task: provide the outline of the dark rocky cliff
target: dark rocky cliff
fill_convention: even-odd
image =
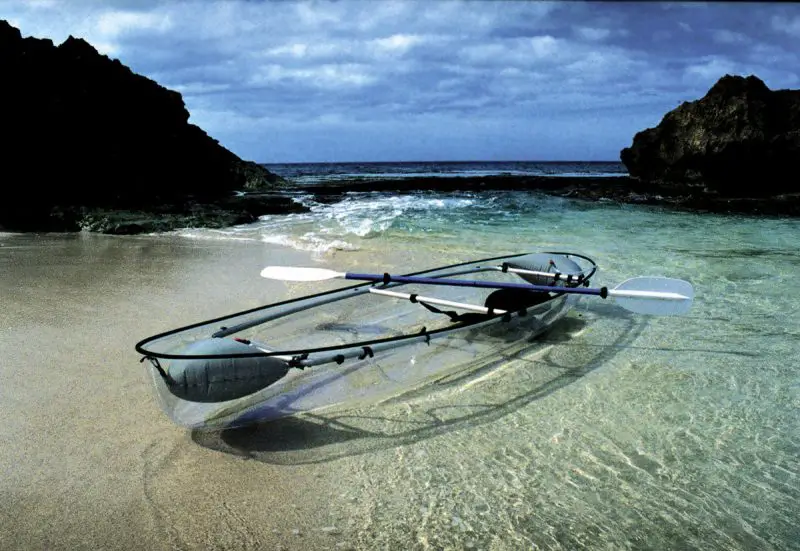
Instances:
[[[258,213],[291,208],[290,201],[278,199],[249,200],[245,208],[230,198],[236,190],[274,191],[286,182],[255,163],[243,161],[190,122],[181,94],[167,89],[98,52],[84,40],[70,37],[57,47],[49,39],[23,38],[19,30],[0,20],[0,108],[2,115],[0,158],[0,228],[11,230],[73,230],[81,227],[111,232],[114,228],[96,223],[110,212],[129,211],[127,217],[142,218],[141,213],[155,213],[160,219],[159,229],[190,222],[200,225],[215,225],[252,220]],[[145,231],[137,225],[120,231]]]
[[[771,90],[756,76],[741,77],[725,75],[699,100],[685,103],[665,115],[659,126],[637,133],[630,148],[621,150],[621,159],[631,175],[642,182],[664,187],[702,187],[705,193],[727,197],[765,197],[800,192],[798,173],[800,166],[800,90]]]

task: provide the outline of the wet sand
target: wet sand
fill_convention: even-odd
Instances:
[[[6,443],[0,450],[0,549],[280,549],[287,550],[405,548],[413,542],[424,549],[428,538],[444,537],[441,549],[479,542],[477,534],[427,520],[432,503],[424,496],[450,488],[449,477],[474,452],[460,448],[472,433],[573,381],[579,373],[558,366],[536,371],[541,379],[513,389],[514,358],[500,357],[475,366],[468,377],[459,375],[382,405],[299,416],[245,429],[217,432],[192,431],[173,425],[158,407],[145,369],[133,347],[142,338],[169,329],[312,291],[306,287],[260,279],[259,270],[266,264],[304,265],[314,262],[307,253],[260,243],[159,237],[120,237],[91,234],[13,235],[0,235],[0,437]],[[326,259],[325,265],[339,270],[369,262],[357,252]],[[518,544],[513,533],[481,530],[496,549],[513,549]],[[429,460],[448,465],[443,481],[428,465]],[[440,502],[442,515],[459,502],[456,495]],[[565,331],[580,331],[584,324],[576,318],[565,324]],[[422,469],[406,481],[404,468]],[[415,486],[433,475],[430,488]],[[456,443],[442,446],[441,436]],[[585,361],[575,362],[582,373]]]
[[[0,235],[0,451],[0,549],[291,549],[332,546],[330,530],[309,531],[307,526],[328,527],[326,509],[337,478],[313,465],[285,466],[259,463],[199,446],[187,430],[174,426],[158,408],[134,344],[143,337],[171,328],[279,300],[287,295],[286,285],[259,278],[260,267],[268,263],[299,263],[309,261],[305,253],[263,244],[93,235]]]

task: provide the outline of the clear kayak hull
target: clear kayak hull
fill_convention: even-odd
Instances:
[[[369,289],[385,289],[416,297],[425,296],[462,304],[490,305],[491,289],[410,284],[365,283],[274,304],[185,327],[145,339],[135,347],[144,357],[161,407],[176,424],[190,428],[212,430],[235,427],[333,407],[353,407],[392,398],[440,379],[536,345],[531,340],[561,320],[578,301],[580,295],[560,292],[538,293],[533,302],[507,302],[482,314],[376,294]],[[585,256],[563,253],[539,253],[488,259],[424,271],[413,275],[492,281],[523,281],[519,275],[502,271],[505,264],[553,270],[542,260],[555,258],[562,272],[577,280],[559,285],[586,284],[597,266]]]

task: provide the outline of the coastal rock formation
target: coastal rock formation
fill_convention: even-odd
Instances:
[[[216,218],[246,220],[260,213],[251,201],[245,209],[229,199],[238,190],[265,191],[278,189],[285,181],[255,163],[243,161],[189,121],[189,114],[179,93],[167,89],[98,52],[88,42],[71,36],[57,47],[49,39],[23,38],[19,30],[0,20],[0,108],[2,115],[0,158],[0,187],[5,197],[0,203],[0,227],[9,230],[73,230],[87,226],[80,221],[92,209],[145,213],[189,215],[202,225],[204,212],[209,214],[211,225],[217,225]]]
[[[621,158],[631,176],[645,183],[670,187],[702,186],[705,193],[731,197],[764,197],[800,191],[798,172],[800,153],[800,90],[771,90],[756,76],[745,77],[726,75],[717,82],[702,99],[685,103],[665,115],[657,127],[644,130],[635,135],[632,146],[621,151]]]

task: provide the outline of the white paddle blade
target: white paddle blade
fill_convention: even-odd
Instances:
[[[346,274],[344,273],[322,268],[296,267],[274,266],[267,266],[261,271],[260,275],[265,278],[286,281],[320,281],[338,278],[344,278]]]
[[[608,295],[615,298],[619,305],[635,313],[659,315],[677,315],[685,313],[691,308],[694,296],[694,289],[688,281],[663,277],[637,277],[625,281],[613,289],[608,291]]]

